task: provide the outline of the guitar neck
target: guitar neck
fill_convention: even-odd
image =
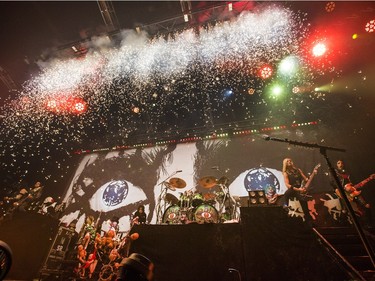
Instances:
[[[374,175],[371,175],[371,176],[365,179],[359,183],[355,185],[354,186],[355,189],[358,190],[361,188],[370,181],[374,178]]]
[[[307,181],[305,185],[304,186],[306,189],[309,188],[310,185],[314,177],[317,172],[317,170],[320,166],[320,164],[318,164],[313,170],[313,171]]]
[[[306,188],[308,188],[309,187],[311,183],[313,178],[314,178],[315,174],[316,173],[312,173],[309,178],[305,185],[303,186]]]

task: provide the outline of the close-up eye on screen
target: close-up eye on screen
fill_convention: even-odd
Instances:
[[[77,169],[76,174],[68,191],[65,197],[65,201],[66,207],[61,221],[68,225],[75,221],[77,230],[83,224],[85,217],[92,216],[101,223],[114,217],[119,218],[119,225],[120,229],[124,230],[129,228],[131,216],[136,210],[138,206],[144,205],[146,212],[149,216],[147,221],[151,221],[155,206],[155,202],[154,187],[159,177],[158,174],[159,169],[163,167],[164,158],[169,152],[168,148],[163,148],[157,149],[153,148],[148,150],[131,150],[126,152],[113,152],[105,154],[92,154],[83,158],[81,163]]]

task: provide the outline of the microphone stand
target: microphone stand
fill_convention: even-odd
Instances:
[[[350,202],[346,195],[345,190],[327,155],[327,150],[337,151],[341,152],[345,152],[345,149],[336,148],[327,146],[323,146],[316,144],[309,143],[271,137],[267,136],[268,137],[263,138],[268,141],[269,140],[288,143],[294,145],[303,147],[314,148],[318,148],[321,154],[325,159],[331,175],[334,179],[337,186],[339,190],[345,206],[348,211],[351,218],[354,224],[355,228],[359,235],[363,245],[365,249],[368,254],[374,268],[375,266],[375,256],[373,251],[367,238],[364,233],[362,228],[357,218],[354,210],[350,203]]]
[[[162,206],[161,202],[165,195],[166,195],[168,187],[167,186],[167,180],[169,179],[178,173],[180,171],[175,171],[177,172],[174,172],[165,179],[156,185],[160,185],[160,194],[158,197],[156,207],[156,224],[162,224],[162,218],[163,214],[165,211],[166,208],[165,201],[163,205]]]

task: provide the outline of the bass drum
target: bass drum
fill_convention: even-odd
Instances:
[[[178,205],[173,205],[169,207],[168,207],[164,213],[162,222],[168,224],[181,224],[180,215],[181,215],[180,208]]]
[[[199,206],[198,206],[195,211],[194,214],[195,221],[200,224],[207,223],[218,223],[219,221],[219,217],[218,212],[215,207],[212,206],[208,204],[203,204]]]

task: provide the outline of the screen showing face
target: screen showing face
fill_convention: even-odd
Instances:
[[[130,223],[132,216],[140,205],[144,205],[148,223],[162,223],[166,216],[173,216],[172,210],[188,207],[195,210],[208,210],[207,216],[214,215],[220,217],[229,210],[232,216],[238,216],[238,198],[249,196],[251,191],[263,191],[266,198],[285,193],[286,189],[282,174],[282,162],[285,157],[291,157],[299,168],[307,171],[314,166],[315,152],[296,149],[292,151],[283,144],[260,141],[247,137],[242,138],[208,140],[192,143],[185,143],[102,153],[95,153],[84,156],[78,167],[64,199],[66,207],[61,221],[67,224],[76,221],[76,228],[80,229],[86,217],[91,215],[99,219],[105,231],[108,220],[115,216],[119,219],[119,228],[124,231],[130,228]]]

